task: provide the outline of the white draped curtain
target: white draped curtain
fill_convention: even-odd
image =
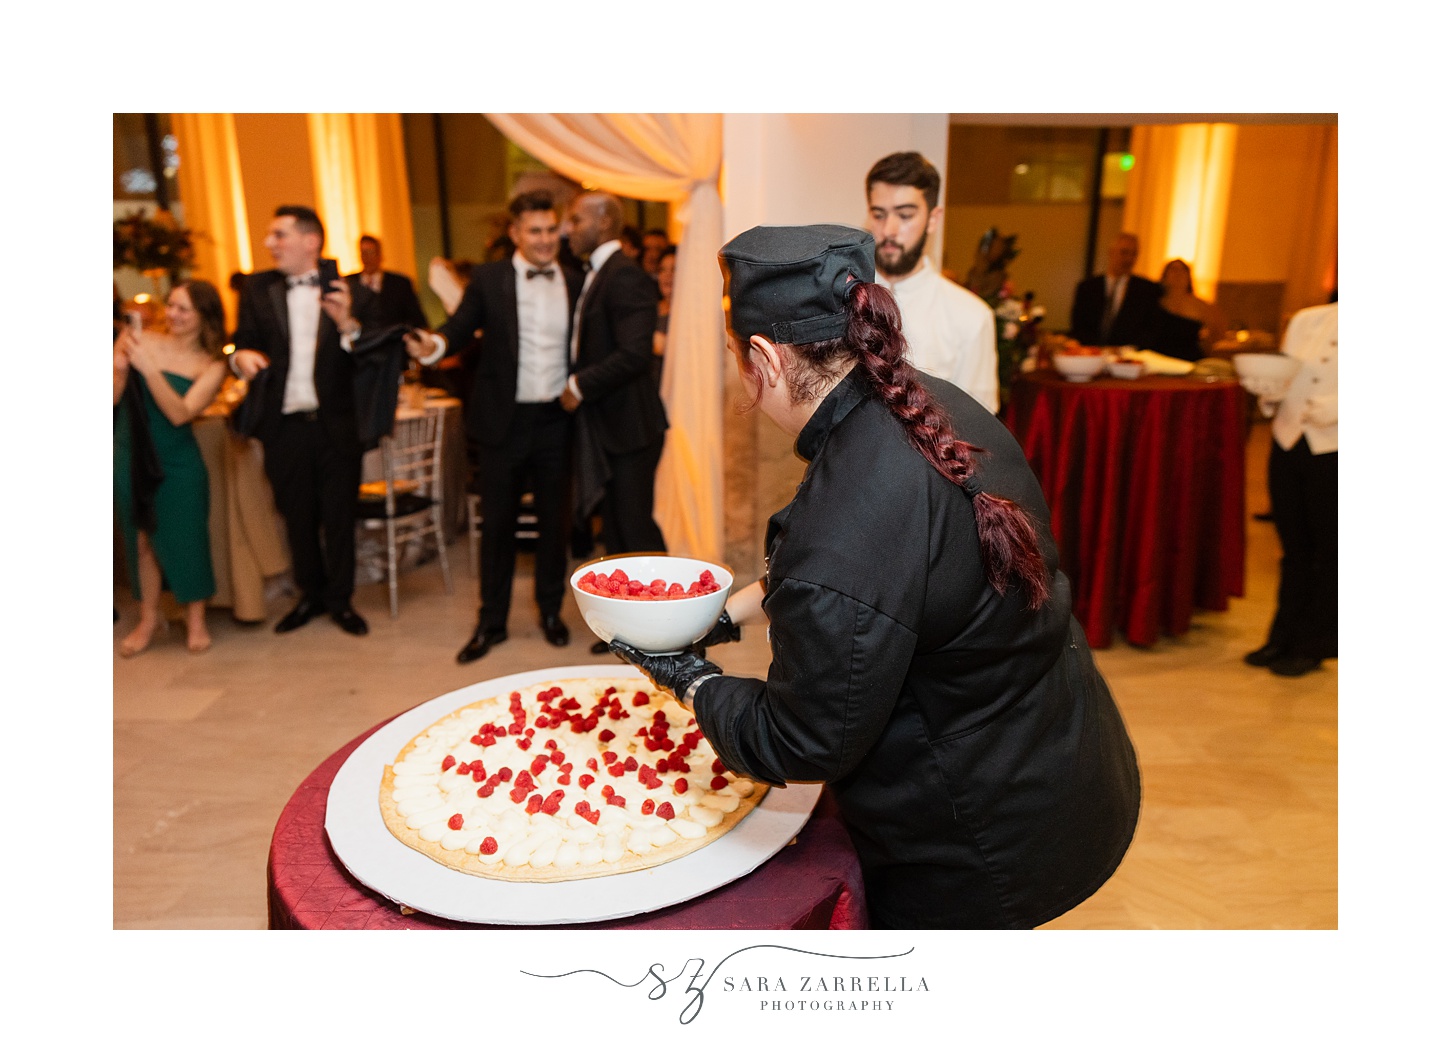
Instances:
[[[656,480],[656,517],[671,552],[716,561],[723,561],[722,373],[725,335],[721,304],[721,279],[715,255],[722,244],[723,220],[719,186],[722,152],[722,115],[716,114],[489,114],[484,115],[513,142],[558,172],[589,187],[636,199],[670,202],[681,230],[661,389],[671,426]]]

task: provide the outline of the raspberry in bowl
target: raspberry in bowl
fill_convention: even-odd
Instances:
[[[721,614],[733,580],[733,574],[721,565],[698,559],[659,554],[610,556],[583,564],[572,574],[570,584],[585,624],[603,641],[620,640],[650,654],[668,654],[681,651],[709,631]]]

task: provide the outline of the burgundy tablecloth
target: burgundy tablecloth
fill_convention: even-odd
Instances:
[[[796,840],[751,874],[699,898],[649,914],[572,926],[576,929],[863,929],[868,926],[858,859],[828,791],[823,793],[817,807]],[[334,856],[324,830],[327,796],[333,779],[347,757],[376,727],[331,755],[306,779],[286,805],[274,832],[268,860],[268,908],[270,929],[525,929],[457,922],[419,913],[404,915],[396,904],[359,884]]]
[[[1137,380],[1102,378],[1073,384],[1051,373],[1028,373],[1015,380],[1004,420],[1022,445],[1047,497],[1062,568],[1073,584],[1075,612],[1093,648],[1109,647],[1117,630],[1133,645],[1149,646],[1161,635],[1186,633],[1195,609],[1223,610],[1244,588],[1244,467],[1245,395],[1238,381],[1146,376]]]

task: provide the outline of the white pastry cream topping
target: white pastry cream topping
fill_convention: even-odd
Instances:
[[[725,770],[685,707],[626,678],[541,683],[462,710],[440,721],[416,738],[408,755],[394,764],[393,801],[409,829],[450,851],[469,851],[484,865],[568,869],[618,862],[629,852],[641,856],[679,841],[700,839],[755,790],[753,782]]]

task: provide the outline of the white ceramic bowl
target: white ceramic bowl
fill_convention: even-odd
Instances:
[[[1288,383],[1299,370],[1301,363],[1299,359],[1277,353],[1241,353],[1233,356],[1233,364],[1237,375],[1243,380],[1266,381],[1277,383]]]
[[[1125,360],[1116,360],[1108,363],[1107,368],[1110,375],[1120,379],[1136,379],[1143,374],[1145,367],[1141,362]]]
[[[1058,353],[1053,356],[1054,368],[1069,382],[1087,382],[1102,372],[1105,366],[1105,359],[1101,354],[1085,355],[1077,355]]]
[[[719,564],[698,559],[658,554],[606,557],[579,566],[571,576],[570,585],[584,621],[600,640],[608,642],[616,638],[649,654],[666,654],[680,651],[706,634],[719,618],[733,583],[733,573]],[[608,575],[618,568],[630,578],[648,584],[656,578],[688,588],[707,569],[712,572],[721,589],[708,594],[659,601],[622,599],[587,593],[578,589],[579,578],[589,572]]]

